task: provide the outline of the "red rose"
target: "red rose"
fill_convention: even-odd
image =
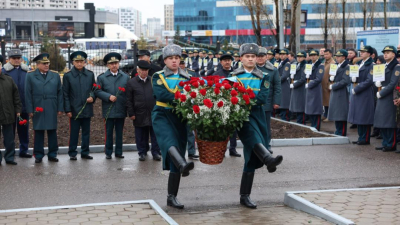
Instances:
[[[180,98],[181,102],[185,102],[187,100],[186,95],[181,95]]]
[[[242,96],[244,101],[245,101],[246,104],[249,104],[250,103],[250,99],[249,95],[244,95]]]
[[[219,89],[220,88],[222,87],[222,84],[220,83],[215,83],[215,87]]]
[[[231,99],[231,103],[234,105],[236,105],[238,102],[239,101],[237,97],[232,97]]]
[[[43,112],[43,108],[41,107],[36,107],[36,110],[34,111],[39,112]]]
[[[225,104],[221,101],[217,103],[217,106],[220,108]]]
[[[179,84],[179,86],[183,87],[185,84],[183,81],[180,81]]]
[[[208,86],[211,87],[214,85],[214,82],[211,80],[208,81]]]
[[[124,92],[127,90],[125,88],[121,88],[121,91]]]
[[[19,121],[19,125],[23,125],[24,124],[23,121]]]
[[[207,89],[202,89],[199,91],[201,95],[202,94],[204,96],[205,96],[207,91],[205,90]]]
[[[227,90],[231,89],[233,87],[229,84],[224,84],[224,88]]]
[[[214,88],[214,92],[216,95],[220,94],[220,89],[218,88]]]
[[[205,82],[204,80],[200,80],[199,82],[201,86],[204,86]]]
[[[179,99],[181,95],[181,94],[178,90],[175,94],[175,99]]]
[[[188,92],[191,90],[191,89],[189,85],[187,85],[183,88]]]
[[[93,87],[97,87],[97,84],[95,83],[94,82]]]
[[[121,91],[123,89],[120,87],[118,87],[119,91]]]
[[[238,94],[239,93],[235,90],[232,90],[230,93],[232,97],[236,97]]]
[[[211,100],[209,99],[204,99],[203,102],[206,107],[211,108],[212,108],[213,104]]]
[[[238,88],[239,87],[239,83],[235,82],[233,85],[234,88]]]
[[[192,83],[192,86],[196,88],[200,87],[199,86],[199,83],[196,81]]]
[[[191,98],[194,98],[192,99],[196,98],[197,95],[196,92],[191,92],[190,94]]]
[[[96,88],[101,89],[101,86],[99,85],[96,86],[98,87]]]
[[[229,84],[229,80],[224,80],[223,79],[222,84]]]
[[[242,86],[239,86],[238,89],[239,92],[242,93],[246,93],[246,89]]]
[[[200,112],[200,109],[198,105],[194,105],[193,108],[194,113],[197,114]]]

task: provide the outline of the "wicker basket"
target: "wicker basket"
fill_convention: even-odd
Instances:
[[[200,161],[205,164],[214,165],[222,163],[226,151],[228,140],[229,142],[229,137],[224,141],[219,142],[205,141],[198,138],[196,132],[196,141],[198,145],[199,157],[200,155]]]

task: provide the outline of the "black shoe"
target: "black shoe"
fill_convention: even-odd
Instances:
[[[54,157],[50,157],[49,156],[48,161],[54,162],[58,162],[59,161],[58,158]]]
[[[199,157],[199,156],[194,154],[190,154],[188,155],[189,159],[198,159]]]
[[[380,135],[379,135],[375,138],[378,139],[382,139],[384,138]]]
[[[236,150],[237,149],[233,149],[232,151],[231,149],[229,155],[235,157],[241,157],[241,153],[240,155]]]
[[[186,161],[181,155],[179,151],[175,146],[171,146],[168,151],[168,153],[171,159],[174,164],[180,171],[180,172],[184,178],[185,177],[189,175],[189,171],[193,169],[194,167],[194,163],[192,162],[186,162]]]
[[[385,147],[381,150],[384,152],[392,152],[396,151],[396,148],[393,148]]]
[[[112,159],[112,156],[110,155],[106,155],[106,159]]]
[[[42,159],[35,159],[35,163],[42,163]]]
[[[145,161],[145,154],[141,154],[139,157],[139,161]]]
[[[70,157],[70,160],[75,161],[77,160],[77,157],[75,155],[74,157]]]
[[[369,136],[371,137],[375,137],[379,136],[379,133],[378,132],[374,132]]]
[[[357,145],[370,145],[370,142],[362,141],[360,142],[358,142]]]
[[[115,155],[116,158],[121,158],[121,159],[125,157],[122,155]]]
[[[352,144],[358,144],[358,141],[352,141]]]
[[[92,156],[88,155],[81,155],[81,158],[84,159],[92,160],[94,158]]]
[[[22,158],[32,158],[32,155],[28,153],[23,153],[25,154],[20,154],[19,157]]]
[[[254,172],[243,172],[242,175],[240,190],[240,204],[245,206],[249,208],[255,209],[257,206],[250,198],[251,191],[254,177]]]
[[[6,161],[6,164],[12,165],[16,165],[18,164],[14,161]]]
[[[185,207],[176,199],[179,188],[181,174],[177,173],[174,173],[170,172],[168,182],[168,188],[167,205],[178,209],[182,209]]]
[[[375,150],[383,150],[384,147],[382,146],[380,147],[375,147]]]
[[[161,156],[159,154],[155,154],[153,157],[153,160],[157,161],[161,161]]]
[[[276,171],[276,166],[278,166],[283,161],[283,157],[280,155],[279,155],[274,158],[270,153],[267,148],[260,143],[259,143],[255,145],[253,151],[260,160],[266,165],[269,172],[272,173]]]
[[[356,124],[352,124],[350,127],[350,129],[356,129],[357,127],[357,125]]]

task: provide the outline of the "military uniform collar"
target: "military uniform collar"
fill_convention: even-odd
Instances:
[[[276,69],[275,68],[271,62],[267,60],[264,67],[267,69],[272,70]]]
[[[75,65],[71,70],[72,73],[74,77],[78,76],[80,72],[81,73],[84,75],[86,75],[85,71],[86,71],[85,67],[83,67],[82,71],[77,70],[75,67]]]
[[[16,68],[9,62],[7,63],[2,67],[7,71],[7,72],[12,70]],[[26,65],[22,63],[21,64],[19,67],[23,70],[27,72],[28,70],[29,72],[29,67]]]
[[[104,74],[107,76],[114,76],[112,72],[108,69]],[[120,70],[118,70],[117,75],[120,74]]]
[[[251,73],[252,74],[260,78],[263,78],[263,74],[261,70],[256,67],[255,67]],[[240,74],[246,73],[245,69],[243,68],[245,67],[241,67],[237,69],[233,72],[232,71],[232,75],[236,76]]]
[[[395,57],[387,66],[386,68],[390,70],[393,70],[394,68],[398,63],[397,59]]]
[[[178,68],[178,74],[188,79],[190,79],[190,75],[184,70],[183,70],[180,68]],[[170,76],[174,74],[175,73],[171,70],[166,66],[165,66],[163,70],[164,72],[165,77]]]
[[[340,67],[343,68],[345,68],[349,63],[350,62],[346,59],[347,60],[344,60]]]
[[[367,66],[373,63],[373,60],[370,56],[364,63],[365,66]],[[361,60],[356,64],[361,65],[362,64],[362,60]]]

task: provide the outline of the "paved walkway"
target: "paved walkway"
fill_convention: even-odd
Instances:
[[[186,213],[184,214],[169,214],[178,224],[183,225],[229,225],[235,224],[246,225],[266,225],[264,224],[273,225],[300,225],[319,224],[321,225],[332,224],[324,220],[302,212],[283,206],[277,206],[273,207],[260,207],[256,210],[244,208],[234,208],[215,211]]]
[[[390,189],[380,189],[374,190],[372,189],[348,191],[320,192],[302,193],[297,195],[325,209],[337,214],[358,224],[400,224],[400,188],[392,188]]]

